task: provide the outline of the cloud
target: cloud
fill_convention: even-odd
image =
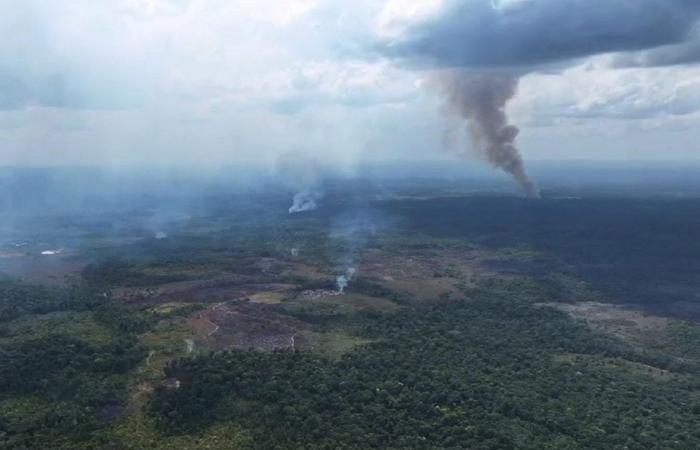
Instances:
[[[661,47],[681,46],[669,60],[693,59],[694,50],[689,52],[686,47],[693,38],[693,30],[700,17],[700,2],[693,0],[454,0],[431,1],[425,8],[409,0],[396,0],[387,5],[378,23],[379,49],[380,53],[411,68],[427,69],[449,111],[458,113],[457,124],[470,133],[473,153],[512,175],[529,196],[537,196],[537,189],[527,174],[516,137],[521,131],[508,117],[521,78],[530,73],[547,71],[558,74],[578,61],[602,55],[652,51]],[[547,110],[551,118],[599,118],[606,115],[631,119],[646,118],[661,114],[688,115],[697,111],[697,98],[691,94],[695,85],[676,86],[676,92],[666,92],[664,101],[660,102],[653,91],[651,96],[637,85],[624,83],[605,86],[608,92],[588,97],[583,102],[562,91]],[[640,55],[654,66],[653,54]],[[403,8],[392,6],[395,2],[403,4]]]
[[[386,39],[396,39],[406,32],[409,27],[413,24],[437,18],[445,6],[445,0],[389,0],[385,5],[378,17],[376,25],[376,31],[378,35]]]
[[[696,32],[690,24],[698,18],[698,0],[354,0],[109,0],[0,0],[0,160],[4,164],[84,164],[110,162],[233,162],[250,158],[274,162],[280,154],[298,147],[316,158],[350,164],[360,158],[423,158],[436,155],[445,122],[435,114],[436,100],[419,85],[424,73],[398,63],[396,59],[439,66],[511,69],[522,72],[538,69],[524,78],[511,108],[518,122],[527,125],[555,144],[563,136],[581,129],[581,123],[615,122],[620,127],[643,124],[639,117],[663,117],[664,128],[682,122],[684,131],[699,104],[698,73],[672,64],[695,59]],[[611,23],[620,25],[627,35],[641,40],[645,46],[619,43],[604,50],[625,52],[591,68],[571,59],[583,52],[570,49],[588,42],[587,32],[602,39]],[[537,56],[535,49],[552,44],[562,65],[546,72],[538,62],[555,58],[549,54]],[[366,52],[380,38],[385,54]],[[613,75],[609,63],[630,68]],[[700,139],[686,138],[686,147],[696,148]],[[662,71],[635,66],[670,65]],[[562,128],[533,126],[557,122]]]
[[[429,18],[406,26],[401,34],[383,45],[382,50],[387,55],[414,63],[456,68],[527,68],[605,53],[639,51],[667,45],[681,45],[688,39],[694,25],[700,17],[700,2],[693,0],[523,0],[516,1],[445,0],[441,6],[440,14],[430,13]]]
[[[637,121],[659,117],[678,118],[700,112],[700,67],[695,66],[681,67],[658,67],[641,70],[611,68],[604,60],[573,66],[559,73],[533,73],[522,78],[520,95],[514,99],[511,109],[512,114],[520,122],[530,126],[562,126],[566,122],[591,121],[609,119],[619,121]]]
[[[614,60],[614,66],[619,67],[649,67],[672,66],[692,64],[700,62],[700,26],[697,26],[687,41],[677,44],[664,46],[645,51],[619,55]]]
[[[0,73],[0,110],[5,110],[16,109],[24,105],[28,101],[29,97],[26,86],[17,78],[10,75],[5,75]]]
[[[56,72],[43,75],[32,79],[26,75],[23,80],[12,74],[6,74],[0,73],[0,110],[7,110],[20,109],[32,106],[73,109],[119,109],[137,107],[145,101],[146,94],[141,87],[126,80],[115,79],[106,74],[92,78],[84,73]]]
[[[389,104],[396,104],[408,101],[413,97],[412,86],[399,83],[398,81],[402,74],[387,63],[370,63],[358,61],[349,61],[343,62],[327,60],[318,62],[306,63],[271,75],[271,82],[263,95],[272,101],[271,106],[274,111],[287,114],[295,114],[307,108],[317,107],[340,106],[351,108],[367,108]]]
[[[114,5],[110,6],[82,0],[70,0],[60,4],[36,0],[3,2],[0,6],[0,30],[4,38],[0,43],[0,110],[20,109],[34,106],[73,109],[116,109],[129,108],[142,104],[151,79],[148,67],[141,58],[132,59],[131,50],[124,39],[128,21],[114,21],[121,10]]]

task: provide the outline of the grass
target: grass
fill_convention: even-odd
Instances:
[[[109,329],[96,320],[91,312],[82,312],[62,311],[39,315],[26,316],[8,323],[4,325],[4,337],[0,337],[0,345],[27,339],[33,339],[58,334],[74,336],[80,339],[98,344],[106,344],[112,340],[112,335]]]
[[[270,304],[280,304],[286,297],[285,293],[273,292],[261,292],[249,296],[250,300],[255,303]]]
[[[164,303],[151,308],[151,312],[161,315],[171,315],[176,313],[186,308],[190,308],[194,305],[192,303],[182,302],[167,302],[169,303]]]
[[[313,308],[315,306],[324,309],[331,309],[335,311],[339,314],[351,314],[359,311],[390,312],[397,309],[398,305],[390,300],[384,298],[372,297],[366,295],[353,293],[349,293],[339,296],[332,296],[315,299],[305,299],[297,301],[304,306]]]
[[[570,364],[584,366],[590,368],[596,368],[620,370],[635,375],[639,375],[652,377],[659,381],[664,381],[673,379],[680,376],[669,371],[637,362],[630,361],[620,358],[605,357],[597,355],[574,354],[570,354],[555,355],[555,361]]]
[[[187,328],[182,320],[177,319],[172,321],[163,321],[157,325],[155,329],[147,332],[140,337],[141,343],[145,346],[148,351],[154,352],[154,356],[149,360],[151,369],[148,371],[159,370],[170,359],[177,357],[181,357],[186,355],[186,350],[185,339],[193,339],[192,332]]]
[[[328,357],[335,360],[339,360],[344,355],[360,346],[374,342],[371,340],[338,332],[329,332],[327,333],[308,333],[307,336],[311,344],[311,350],[315,353]]]
[[[111,434],[114,439],[122,444],[122,448],[133,450],[169,450],[173,449],[184,450],[234,450],[247,447],[250,441],[250,437],[233,423],[223,423],[215,425],[195,434],[182,434],[178,435],[166,434],[159,430],[152,418],[145,416],[142,412],[130,416],[115,426]]]

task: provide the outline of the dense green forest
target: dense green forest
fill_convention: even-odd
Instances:
[[[700,201],[696,198],[641,198],[597,197],[529,202],[519,198],[480,197],[432,199],[428,201],[399,201],[386,203],[383,210],[399,217],[406,233],[424,233],[429,236],[469,240],[494,249],[513,247],[539,252],[547,256],[534,260],[503,263],[495,267],[498,271],[545,278],[556,272],[571,274],[590,283],[611,302],[642,304],[649,310],[666,315],[700,318],[700,304],[695,294],[700,288],[700,261],[698,257],[700,237]]]
[[[87,262],[75,282],[56,287],[3,278],[0,282],[0,450],[330,449],[700,449],[700,333],[693,307],[700,268],[696,254],[700,215],[697,201],[606,199],[566,202],[474,197],[380,202],[351,215],[341,201],[304,217],[288,217],[282,201],[273,213],[262,204],[230,209],[220,200],[210,215],[201,214],[167,239],[108,237],[76,238]],[[559,308],[630,302],[643,322],[648,312],[666,313],[648,318],[654,325],[641,334],[622,307],[618,316],[585,322]],[[294,328],[299,348],[272,351],[235,350],[240,328],[278,338]],[[351,262],[359,268],[344,297],[335,295],[336,277]],[[232,317],[247,317],[255,328],[244,321],[225,322]],[[258,295],[266,304],[240,299]]]
[[[407,310],[365,322],[365,333],[376,341],[334,362],[303,353],[226,352],[177,361],[167,368],[167,375],[181,381],[180,389],[160,387],[149,408],[172,433],[196,430],[225,419],[243,423],[253,432],[252,449],[461,449],[546,448],[557,449],[630,448],[686,449],[700,446],[700,403],[697,367],[677,368],[677,376],[661,381],[650,374],[655,370],[673,368],[673,360],[656,355],[639,353],[615,340],[599,336],[558,312],[483,293],[470,300],[450,302],[416,310]],[[635,371],[590,365],[589,357],[603,361],[621,359],[637,363]]]
[[[146,356],[134,333],[144,328],[147,320],[111,303],[107,297],[89,289],[70,289],[48,288],[4,280],[0,285],[0,302],[3,314],[0,326],[0,449],[77,448],[84,443],[89,448],[99,442],[91,440],[105,429],[110,409],[125,404],[129,372]],[[83,313],[104,330],[106,338],[102,339],[91,333],[76,333],[72,323],[85,317]],[[11,321],[23,317],[52,317],[48,323]]]
[[[325,317],[302,314],[321,328],[344,326],[371,342],[335,359],[307,352],[222,351],[173,360],[165,369],[165,379],[180,382],[161,384],[143,406],[162,436],[198,435],[223,423],[234,423],[250,437],[239,447],[255,449],[499,449],[503,448],[604,449],[630,448],[686,449],[700,446],[700,370],[695,363],[657,352],[641,350],[615,338],[605,336],[551,308],[537,306],[530,298],[516,299],[512,291],[487,283],[466,293],[463,300],[432,302],[381,314],[367,313]],[[149,448],[128,443],[112,432],[126,403],[130,373],[147,357],[136,336],[155,325],[144,313],[119,307],[102,295],[79,290],[48,289],[7,282],[0,285],[5,293],[37,301],[25,304],[27,313],[54,314],[83,314],[88,307],[90,318],[106,331],[106,339],[95,339],[50,329],[43,334],[13,335],[15,321],[4,321],[4,338],[0,338],[0,449],[67,448]],[[680,342],[695,343],[696,328],[679,326],[673,330]]]

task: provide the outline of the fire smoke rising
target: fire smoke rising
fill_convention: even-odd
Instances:
[[[303,153],[294,151],[286,153],[279,158],[277,162],[277,172],[279,177],[286,186],[297,191],[293,197],[293,203],[288,210],[290,214],[298,213],[315,210],[317,207],[317,201],[323,197],[323,193],[320,187],[321,181],[320,169],[316,160],[308,156]]]
[[[366,247],[370,237],[376,234],[379,228],[387,225],[385,221],[374,212],[363,207],[350,209],[334,219],[329,237],[337,246],[339,251],[336,258],[336,269],[339,274],[336,278],[337,291],[342,294],[358,274],[360,269],[360,260],[362,252]]]
[[[538,197],[538,190],[526,174],[522,159],[514,143],[519,129],[509,123],[504,108],[516,92],[519,78],[524,74],[539,71],[560,71],[588,57],[606,54],[614,55],[613,66],[623,67],[638,66],[649,67],[700,63],[700,0],[538,0],[520,1],[490,0],[451,0],[443,2],[429,14],[415,19],[410,16],[389,14],[387,32],[380,37],[377,47],[382,54],[406,67],[455,71],[438,75],[438,84],[448,103],[466,122],[475,146],[484,159],[513,176],[529,196]]]
[[[337,288],[338,292],[342,294],[352,280],[356,272],[356,269],[352,267],[348,267],[344,275],[338,276],[336,280]]]
[[[301,192],[296,193],[293,197],[293,203],[289,209],[289,213],[291,214],[315,210],[318,206],[316,200],[320,199],[321,195],[318,193],[310,190],[306,190]]]
[[[514,143],[520,130],[509,122],[505,109],[506,105],[516,94],[519,80],[516,76],[499,74],[472,74],[462,71],[450,71],[436,76],[437,87],[450,108],[465,120],[472,142],[479,155],[494,166],[512,175],[529,198],[539,198],[539,191],[535,184],[527,175],[522,157]]]

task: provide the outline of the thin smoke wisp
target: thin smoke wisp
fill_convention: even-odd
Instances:
[[[337,289],[340,294],[343,294],[345,290],[349,284],[352,280],[356,272],[356,269],[352,267],[348,267],[344,275],[338,276],[336,280]]]
[[[277,173],[284,185],[297,191],[294,195],[292,204],[287,212],[292,214],[315,210],[318,206],[317,202],[323,197],[323,192],[321,188],[321,178],[319,165],[316,160],[308,156],[303,153],[294,151],[286,153],[279,158],[277,162]]]
[[[288,211],[291,214],[298,213],[315,210],[318,206],[316,201],[321,198],[321,194],[312,190],[305,190],[295,194],[293,197],[293,203],[290,207]]]

